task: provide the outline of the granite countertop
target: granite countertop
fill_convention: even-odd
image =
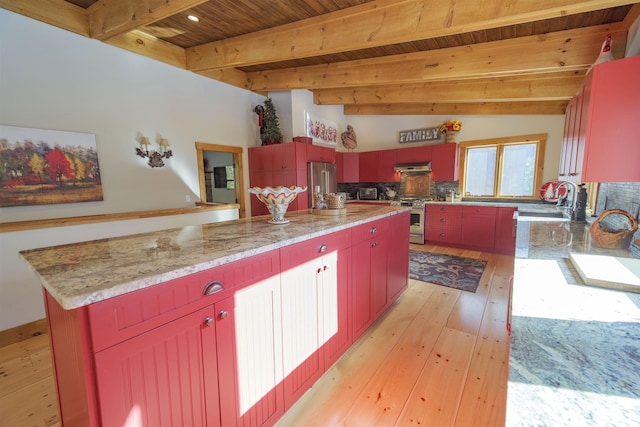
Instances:
[[[21,255],[35,272],[48,292],[66,309],[72,309],[201,271],[243,258],[351,227],[408,210],[410,207],[370,206],[353,204],[348,206],[346,216],[316,216],[306,211],[288,212],[285,217],[291,221],[284,225],[274,225],[267,223],[271,216],[262,216],[225,222],[191,226],[133,235],[23,251]]]
[[[540,218],[519,218],[518,223],[512,299],[512,328],[506,426],[573,426],[578,425],[623,426],[640,425],[640,356],[640,294],[585,285],[569,260],[569,253],[613,256],[627,258],[640,258],[631,251],[624,249],[605,249],[592,246],[589,225],[560,219]]]

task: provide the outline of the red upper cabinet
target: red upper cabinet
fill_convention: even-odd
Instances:
[[[640,56],[635,56],[596,65],[585,78],[582,89],[571,102],[575,105],[568,109],[565,118],[565,133],[561,157],[560,174],[562,178],[576,182],[640,182],[640,168],[637,163],[640,158],[640,145],[637,140],[640,133],[640,121],[637,116],[640,108]],[[571,136],[571,140],[567,136],[567,130]]]
[[[378,170],[377,181],[382,182],[400,182],[401,177],[400,173],[396,173],[394,169],[397,163],[397,159],[396,156],[397,150],[386,150],[384,151],[380,151],[378,155]]]
[[[250,185],[262,187],[269,186],[273,187],[280,186],[299,186],[303,187],[307,185],[307,144],[294,142],[254,147],[248,148]],[[253,195],[250,199],[252,216],[269,214],[268,208]],[[292,211],[307,208],[308,204],[305,197],[297,197],[289,206],[288,210]]]
[[[432,145],[432,174],[431,176],[433,181],[454,181],[458,179],[458,170],[459,148],[457,143],[446,143],[446,144]]]
[[[397,163],[402,164],[421,163],[425,163],[431,161],[432,153],[432,146],[421,146],[417,147],[414,147],[399,149],[396,150],[396,159]]]
[[[378,174],[378,151],[372,151],[368,152],[359,153],[359,182],[377,182]]]
[[[344,152],[336,152],[337,176],[337,181],[340,183],[355,183],[359,182],[359,153],[351,152],[346,153]]]
[[[306,161],[308,162],[312,161],[317,162],[321,162],[334,163],[336,160],[336,154],[335,149],[316,145],[306,144]]]

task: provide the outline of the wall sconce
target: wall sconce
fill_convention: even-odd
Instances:
[[[159,167],[163,167],[165,164],[162,159],[168,159],[173,155],[171,150],[166,148],[170,146],[166,138],[161,138],[159,144],[160,148],[158,151],[152,150],[150,152],[148,147],[150,144],[148,137],[141,137],[140,144],[141,148],[136,148],[136,154],[141,157],[148,158],[148,165],[153,168]]]

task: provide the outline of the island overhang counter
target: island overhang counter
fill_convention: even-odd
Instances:
[[[160,425],[169,417],[169,425],[272,425],[408,286],[409,207],[348,205],[346,216],[318,216],[305,211],[287,213],[288,225],[269,225],[267,216],[194,226],[20,252],[43,283],[62,425],[119,426],[133,420],[135,425]]]

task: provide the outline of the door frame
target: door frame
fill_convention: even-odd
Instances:
[[[200,142],[196,142],[195,145],[197,153],[198,165],[198,172],[200,191],[200,198],[203,203],[207,200],[206,195],[206,190],[204,172],[204,152],[208,151],[230,153],[233,155],[234,175],[236,183],[235,188],[235,195],[239,205],[239,218],[245,218],[245,209],[244,192],[241,190],[244,189],[243,172],[243,147],[227,146]]]

